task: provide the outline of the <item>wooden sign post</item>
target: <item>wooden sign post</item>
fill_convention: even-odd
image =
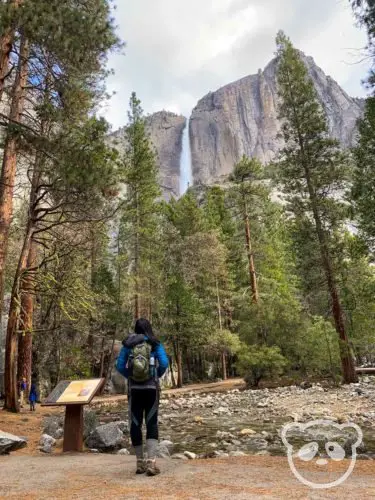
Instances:
[[[83,451],[83,406],[90,404],[94,396],[101,388],[106,379],[96,379],[72,381],[61,381],[43,403],[42,406],[66,406],[65,415],[63,449],[64,452],[74,451],[79,452]]]

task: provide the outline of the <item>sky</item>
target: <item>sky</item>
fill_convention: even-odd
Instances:
[[[242,77],[252,74],[265,67],[275,54],[275,35],[279,29],[284,30],[295,46],[314,58],[316,63],[339,83],[349,95],[357,97],[367,95],[362,83],[368,70],[368,61],[363,61],[363,48],[366,43],[365,33],[355,26],[355,21],[348,0],[133,0],[117,0],[117,7],[114,13],[119,35],[126,45],[121,54],[111,55],[108,66],[116,72],[108,80],[108,90],[115,93],[102,112],[115,129],[126,124],[128,103],[131,92],[135,90],[146,114],[152,113],[163,109],[188,116],[200,98],[208,93]]]

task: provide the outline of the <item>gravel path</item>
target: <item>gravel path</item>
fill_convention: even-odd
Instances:
[[[150,498],[170,500],[199,499],[257,499],[262,498],[279,500],[286,499],[358,499],[362,500],[375,498],[375,467],[373,462],[358,461],[354,474],[342,485],[330,490],[312,490],[298,482],[290,471],[286,459],[281,457],[248,457],[217,460],[193,461],[161,461],[163,473],[155,478],[133,475],[134,461],[131,457],[123,457],[112,455],[86,455],[61,455],[36,457],[18,456],[0,457],[0,498],[26,498],[30,500],[41,499],[130,499],[134,500]],[[321,473],[314,471],[315,479],[319,478]]]

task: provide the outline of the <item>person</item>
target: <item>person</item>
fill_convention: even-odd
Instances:
[[[20,406],[22,409],[24,405],[25,395],[25,394],[27,390],[27,381],[25,377],[23,377],[20,384]]]
[[[142,317],[135,322],[135,333],[125,339],[116,364],[117,369],[128,381],[128,397],[130,432],[132,444],[136,455],[136,474],[145,473],[150,476],[154,476],[160,473],[160,469],[156,465],[156,457],[158,446],[158,412],[160,392],[159,378],[163,376],[168,367],[168,358],[163,346],[154,334],[150,322]],[[143,418],[145,418],[147,432],[146,437],[146,445],[147,459],[145,459],[143,446],[142,429]]]
[[[34,380],[33,379],[31,386],[29,394],[29,397],[30,411],[35,411],[35,404],[37,400],[37,395],[36,384]]]

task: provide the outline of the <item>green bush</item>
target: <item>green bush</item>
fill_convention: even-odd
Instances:
[[[275,346],[271,347],[254,345],[252,346],[246,346],[243,351],[239,353],[238,357],[237,368],[239,372],[244,378],[247,384],[252,387],[258,387],[260,382],[263,378],[281,375],[284,371],[288,364],[288,360],[282,355],[280,349]]]

